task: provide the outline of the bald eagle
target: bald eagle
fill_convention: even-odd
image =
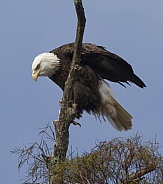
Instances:
[[[82,43],[81,58],[80,68],[74,85],[73,92],[73,103],[77,104],[76,111],[77,109],[77,118],[81,117],[84,110],[88,113],[91,113],[97,117],[107,118],[114,128],[120,131],[124,130],[128,130],[132,128],[132,117],[117,101],[114,96],[114,95],[105,79],[114,82],[116,82],[124,86],[123,82],[127,83],[131,82],[142,88],[146,86],[144,83],[139,77],[135,75],[133,70],[130,64],[120,57],[106,50],[104,47],[89,43]],[[53,50],[48,53],[43,53],[37,56],[34,60],[32,64],[32,76],[35,81],[40,76],[47,76],[63,90],[69,73],[74,50],[74,43],[70,43],[62,46]]]

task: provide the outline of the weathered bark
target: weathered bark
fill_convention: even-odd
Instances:
[[[71,69],[69,75],[65,84],[65,87],[61,104],[61,108],[59,118],[59,120],[55,121],[54,122],[55,130],[56,134],[56,138],[54,146],[54,155],[48,158],[49,165],[48,169],[49,171],[49,179],[51,184],[56,183],[62,183],[62,181],[54,181],[53,173],[54,165],[57,163],[65,160],[69,142],[69,127],[70,125],[73,121],[76,115],[76,112],[74,108],[72,108],[72,92],[74,83],[78,70],[80,62],[81,48],[85,25],[86,20],[82,3],[82,0],[74,0],[74,4],[75,6],[78,19],[78,22],[76,36],[75,45],[72,63],[71,65]]]

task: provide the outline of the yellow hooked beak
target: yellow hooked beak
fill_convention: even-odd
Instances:
[[[32,77],[36,82],[37,80],[37,79],[40,73],[40,70],[34,71],[36,70],[32,71]]]

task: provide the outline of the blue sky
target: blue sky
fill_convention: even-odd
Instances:
[[[31,0],[26,1],[20,0],[11,1],[6,0],[1,2],[0,11],[0,81],[0,121],[1,125],[0,132],[0,161],[1,165],[0,170],[0,183],[15,184],[22,183],[19,180],[25,176],[25,167],[19,174],[17,168],[17,156],[9,154],[12,148],[29,144],[39,140],[38,133],[40,128],[44,127],[48,122],[50,123],[58,117],[59,105],[58,101],[62,98],[62,91],[47,78],[39,78],[37,83],[32,80],[31,75],[31,64],[34,57],[40,53],[51,50],[65,43],[73,42],[75,38],[76,28],[76,16],[74,8],[73,1],[61,0],[47,1]],[[157,134],[158,143],[162,144],[163,140],[162,130],[163,128],[163,110],[162,106],[163,100],[163,86],[162,82],[163,76],[163,22],[163,0],[141,0],[134,1],[128,0],[123,1],[119,0],[92,0],[94,1],[83,0],[87,20],[84,38],[84,42],[89,42],[105,46],[109,50],[117,54],[126,60],[132,65],[135,72],[146,84],[148,88],[142,89],[138,88],[134,84],[126,89],[117,84],[109,83],[111,86],[118,100],[133,116],[133,130],[126,132],[118,132],[108,123],[96,121],[94,117],[85,113],[80,121],[83,127],[73,126],[70,127],[70,144],[72,148],[80,153],[93,147],[97,141],[101,141],[110,140],[115,137],[128,137],[138,132],[143,135],[144,141],[153,140]]]

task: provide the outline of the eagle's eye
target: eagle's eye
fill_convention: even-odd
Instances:
[[[40,64],[38,64],[35,69],[36,70],[38,70],[40,68]]]

